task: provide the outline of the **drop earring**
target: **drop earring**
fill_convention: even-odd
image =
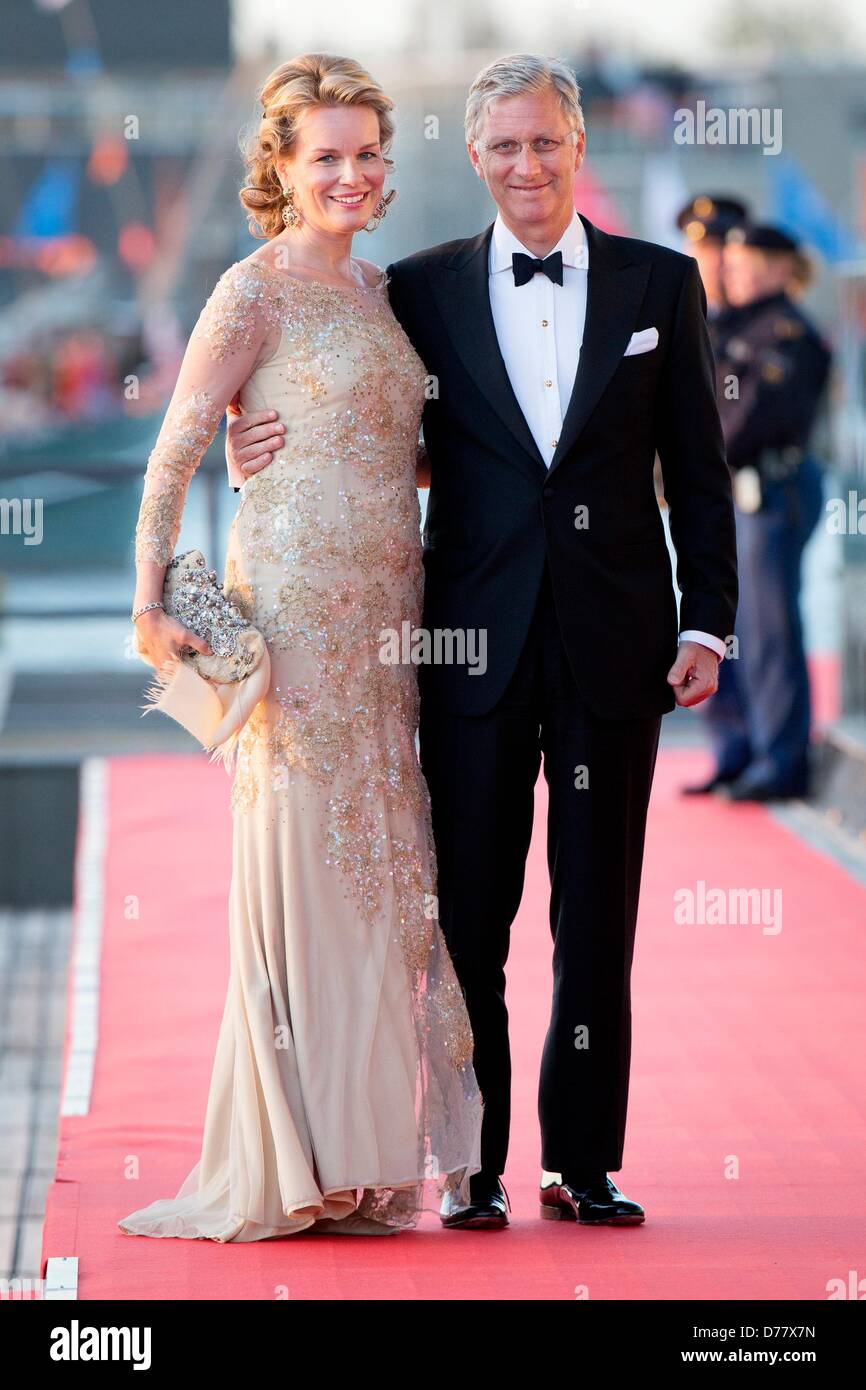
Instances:
[[[388,206],[396,195],[396,189],[391,189],[389,193],[380,197],[375,207],[372,215],[371,222],[365,223],[364,231],[372,232],[377,229],[387,212]]]
[[[301,223],[301,218],[294,204],[294,189],[290,186],[281,188],[285,204],[282,209],[281,215],[284,227],[291,228],[297,227]]]

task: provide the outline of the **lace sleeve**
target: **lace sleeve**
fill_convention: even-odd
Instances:
[[[205,304],[190,337],[171,400],[146,467],[141,504],[135,532],[135,563],[151,561],[165,567],[173,555],[190,480],[217,430],[229,402],[263,356],[272,327],[267,309],[266,287],[250,263],[238,262],[223,273]]]

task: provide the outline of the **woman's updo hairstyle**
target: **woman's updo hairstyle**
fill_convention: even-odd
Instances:
[[[314,106],[367,105],[375,111],[378,119],[382,152],[386,156],[394,135],[394,126],[389,114],[394,104],[365,69],[352,59],[319,53],[301,55],[279,66],[268,76],[258,94],[263,110],[258,128],[242,145],[248,180],[238,195],[247,213],[250,233],[260,239],[269,239],[283,231],[282,210],[284,199],[275,160],[284,158],[292,151],[299,122],[305,111]],[[394,162],[385,157],[386,166],[390,167]]]

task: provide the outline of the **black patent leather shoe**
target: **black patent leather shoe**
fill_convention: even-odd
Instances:
[[[488,1185],[477,1186],[468,1205],[459,1206],[455,1193],[446,1192],[440,1209],[440,1220],[443,1226],[450,1229],[501,1229],[509,1225],[508,1214],[510,1200],[501,1179],[497,1177]]]
[[[736,775],[716,774],[703,782],[695,784],[686,784],[680,788],[680,794],[686,796],[708,796],[721,792],[736,780]]]
[[[611,1224],[622,1225],[643,1223],[646,1213],[641,1205],[625,1197],[608,1176],[598,1179],[585,1188],[578,1189],[559,1179],[559,1175],[548,1175],[549,1181],[543,1179],[540,1188],[540,1216],[552,1220],[572,1220],[582,1224]]]
[[[762,782],[751,783],[745,778],[736,780],[720,789],[720,794],[726,800],[733,803],[754,802],[764,803],[779,800],[802,799],[807,795],[807,788],[803,783],[785,786]]]

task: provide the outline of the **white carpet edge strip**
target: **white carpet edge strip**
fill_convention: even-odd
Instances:
[[[70,1035],[60,1112],[61,1116],[86,1115],[89,1111],[98,1039],[100,970],[103,931],[105,854],[107,838],[108,761],[101,757],[83,759],[80,770],[80,829],[75,868],[75,916],[71,967],[73,980],[70,995]]]

